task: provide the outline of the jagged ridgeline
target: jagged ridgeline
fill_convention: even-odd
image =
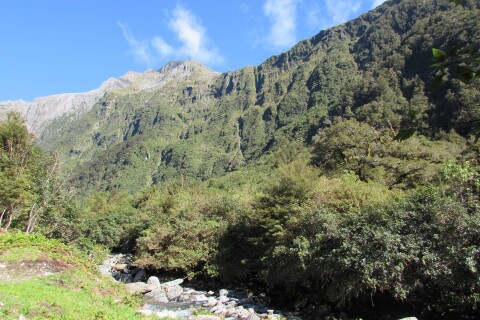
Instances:
[[[171,62],[158,71],[151,70],[141,74],[128,74],[105,88],[91,100],[91,106],[77,108],[45,123],[37,132],[43,147],[59,151],[65,162],[66,173],[74,186],[83,191],[119,189],[134,192],[146,186],[177,177],[204,180],[271,158],[296,144],[308,148],[316,134],[340,117],[357,119],[379,130],[397,131],[407,128],[423,128],[422,134],[436,140],[440,131],[454,130],[465,136],[477,130],[472,120],[480,119],[480,96],[478,83],[466,87],[456,80],[446,79],[437,91],[427,89],[433,78],[431,65],[432,48],[460,48],[469,45],[480,48],[479,1],[464,1],[462,6],[455,6],[447,1],[430,1],[396,0],[390,1],[350,22],[321,32],[312,38],[302,41],[285,53],[270,58],[260,65],[220,74],[194,62]]]

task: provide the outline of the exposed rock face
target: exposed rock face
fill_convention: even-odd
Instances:
[[[0,117],[8,111],[14,111],[20,113],[25,119],[28,127],[30,131],[39,137],[50,122],[58,118],[66,115],[72,120],[81,114],[88,111],[108,92],[120,90],[129,90],[133,92],[145,91],[157,89],[172,81],[183,81],[189,78],[194,71],[201,69],[207,79],[219,74],[194,61],[175,61],[167,64],[159,70],[148,70],[143,73],[135,72],[129,72],[119,78],[111,78],[107,80],[97,89],[82,93],[67,93],[41,97],[37,98],[30,102],[22,100],[0,102]]]

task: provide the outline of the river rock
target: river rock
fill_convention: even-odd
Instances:
[[[189,316],[187,320],[221,320],[223,319],[219,316],[213,315],[191,315],[193,316]]]
[[[249,311],[248,311],[241,306],[238,309],[237,307],[235,314],[236,314],[238,318],[243,319],[247,319],[250,315]]]
[[[194,295],[194,298],[193,299],[198,302],[206,302],[204,303],[208,302],[208,298],[203,294],[198,294],[200,295]]]
[[[218,302],[218,300],[212,297],[208,298],[208,301],[204,304],[202,305],[205,307],[211,307],[215,306]]]
[[[183,283],[183,279],[175,279],[177,280],[173,280],[162,284],[162,286],[167,287],[171,287],[182,284]]]
[[[192,300],[192,296],[188,293],[183,292],[178,298],[178,302],[190,302],[195,300]]]
[[[120,273],[122,274],[117,274],[115,277],[116,280],[123,283],[132,283],[133,281],[133,277],[129,274],[124,274]]]
[[[237,306],[237,302],[233,300],[231,301],[229,301],[225,304],[226,308],[235,308]]]
[[[228,290],[224,289],[221,289],[219,292],[219,296],[222,297],[226,297],[228,293]]]
[[[150,316],[154,313],[153,312],[152,310],[138,310],[136,313],[141,315]]]
[[[121,272],[123,272],[127,270],[128,265],[123,263],[119,263],[121,264],[115,264],[113,267],[114,270]]]
[[[216,313],[223,313],[225,311],[225,307],[224,306],[221,302],[217,302],[217,304],[208,310],[211,312]]]
[[[133,282],[143,282],[146,278],[146,273],[144,269],[141,269],[137,272],[136,273],[134,277]]]
[[[228,317],[233,315],[237,313],[236,312],[237,310],[233,307],[228,308],[225,312],[225,316]]]
[[[178,285],[174,285],[174,286],[168,288],[167,293],[166,295],[169,301],[175,300],[177,298],[183,293],[183,289],[182,287]]]
[[[252,311],[254,310],[248,312],[250,312],[249,316],[244,320],[261,320],[261,318]]]
[[[126,286],[126,290],[131,294],[139,293],[144,294],[150,292],[158,287],[154,285],[150,285],[142,282],[135,282],[133,283],[127,283]]]
[[[158,278],[159,277],[154,276],[150,276],[147,281],[147,284],[153,285],[160,286],[160,282]]]
[[[151,304],[159,304],[168,303],[169,301],[167,297],[165,292],[161,289],[156,289],[144,295],[144,299],[146,303]]]

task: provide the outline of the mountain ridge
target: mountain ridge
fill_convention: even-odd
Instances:
[[[31,132],[40,137],[48,123],[62,116],[76,116],[89,110],[107,93],[112,91],[128,89],[135,91],[153,90],[155,88],[163,85],[170,80],[186,79],[190,73],[199,68],[210,69],[194,61],[171,61],[161,68],[157,70],[149,69],[144,72],[136,72],[130,71],[118,78],[110,78],[106,80],[97,88],[89,91],[76,93],[63,93],[34,98],[31,102],[20,99],[16,100],[0,101],[0,113],[5,113],[9,111],[19,112],[25,119],[27,126]],[[216,73],[212,69],[211,73]]]

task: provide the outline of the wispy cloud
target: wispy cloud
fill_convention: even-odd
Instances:
[[[178,42],[177,46],[167,43],[161,36],[155,36],[151,39],[145,40],[146,39],[139,40],[134,37],[126,25],[118,23],[119,27],[122,29],[123,35],[130,47],[130,52],[136,61],[150,67],[171,58],[178,59],[192,59],[207,64],[218,65],[223,62],[223,58],[218,52],[215,46],[210,43],[206,31],[201,22],[192,12],[181,6],[178,5],[173,11],[170,19],[168,23],[168,27]]]
[[[361,0],[326,0],[325,2],[327,11],[331,19],[331,21],[334,25],[346,22],[353,14],[358,13],[361,7]]]
[[[145,40],[137,40],[131,33],[127,26],[119,22],[118,25],[122,30],[123,35],[130,47],[130,52],[133,56],[135,61],[146,65],[150,66],[154,63],[155,58],[152,52],[149,42]]]
[[[372,7],[373,8],[374,8],[380,5],[386,1],[387,0],[373,0]]]
[[[173,19],[170,20],[169,26],[171,30],[175,32],[177,37],[182,44],[179,48],[175,49],[180,56],[186,56],[204,63],[220,63],[223,59],[218,52],[216,48],[212,46],[208,46],[208,40],[205,29],[200,22],[191,12],[180,6],[177,6],[173,13]]]
[[[278,48],[283,48],[291,46],[297,41],[296,36],[296,15],[298,0],[266,0],[263,7],[264,14],[269,18],[272,23],[267,37],[266,38],[266,42]]]
[[[153,38],[151,42],[152,46],[156,52],[156,53],[160,55],[160,57],[166,57],[173,54],[175,51],[173,47],[164,41],[161,37],[157,36]]]
[[[308,8],[308,10],[306,13],[306,21],[309,27],[316,30],[324,26],[325,24],[325,20],[321,15],[320,7],[319,7],[318,3],[315,3],[312,7]]]

